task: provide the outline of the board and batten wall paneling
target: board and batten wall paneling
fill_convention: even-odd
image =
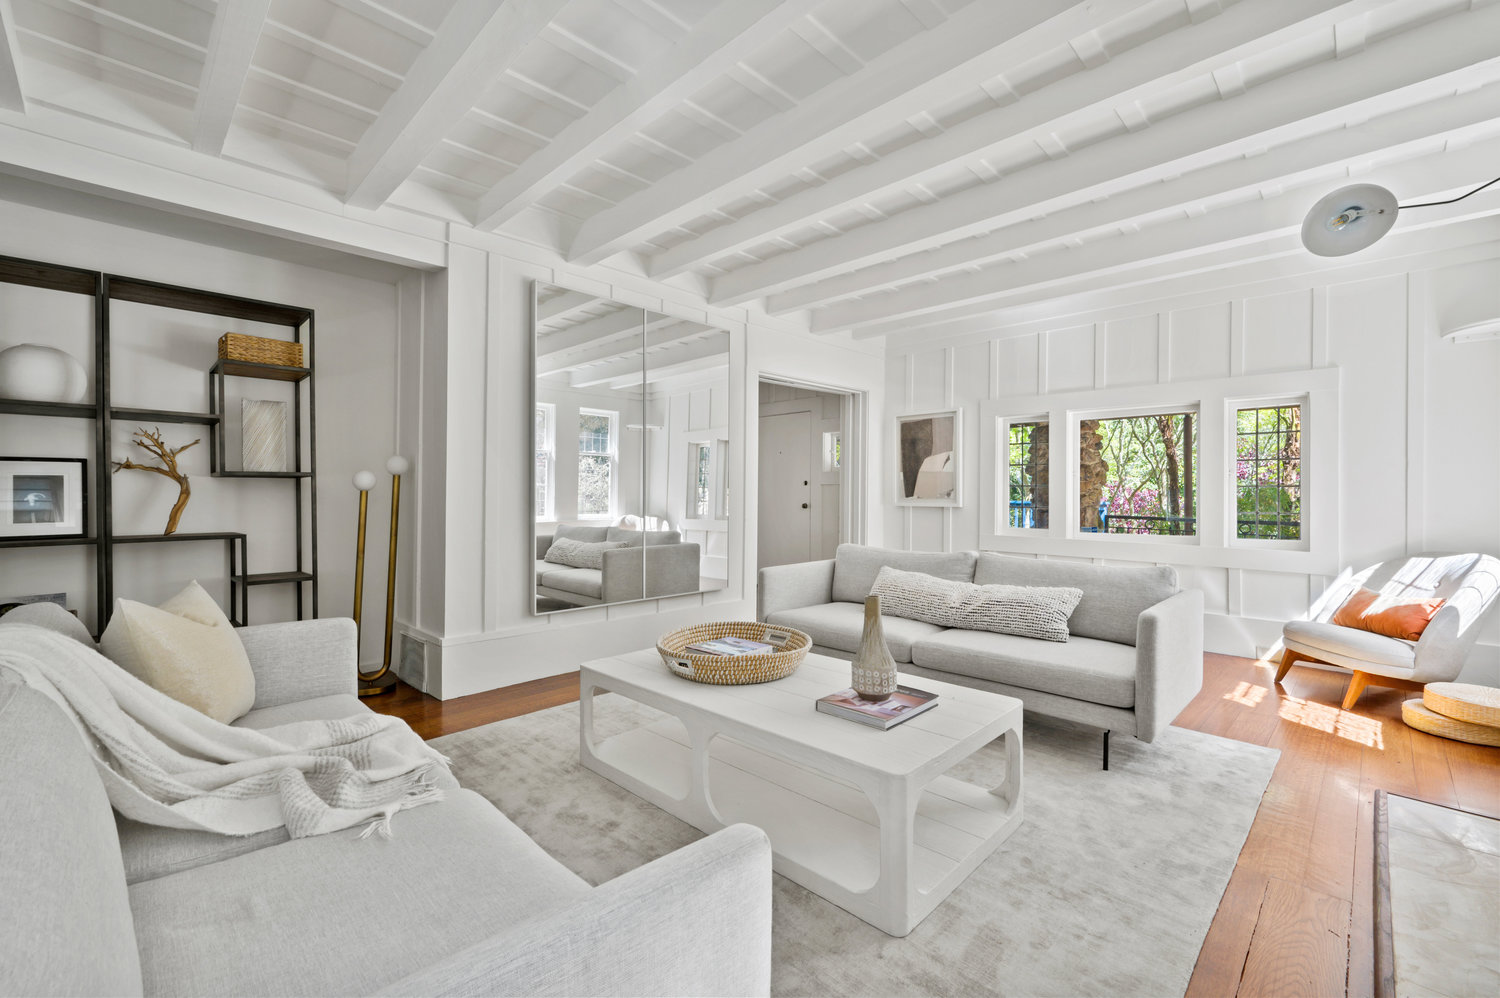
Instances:
[[[1285,278],[1223,293],[1220,301],[1204,290],[1142,306],[1082,311],[1056,323],[1038,320],[924,343],[895,346],[889,358],[890,415],[933,408],[946,356],[961,357],[953,402],[966,410],[965,436],[978,444],[977,404],[982,400],[1159,384],[1163,405],[1172,404],[1171,384],[1337,367],[1339,371],[1338,455],[1316,455],[1308,467],[1307,488],[1317,489],[1316,473],[1337,469],[1339,502],[1335,524],[1339,567],[1356,569],[1404,553],[1470,551],[1500,553],[1500,341],[1453,343],[1442,332],[1500,312],[1500,246],[1415,257],[1407,274],[1365,279]],[[1177,566],[1181,583],[1204,591],[1208,650],[1257,656],[1276,646],[1283,621],[1304,614],[1334,580],[1327,575],[1203,563]],[[932,520],[936,510],[895,508],[886,491],[886,520],[892,545],[912,549],[975,548],[984,534],[981,477],[995,474],[994,456],[970,451],[964,470],[965,508],[952,511],[953,535],[945,538]],[[1463,679],[1500,685],[1500,614],[1489,615]],[[968,371],[984,363],[986,385]],[[1122,546],[1118,561],[1129,561],[1129,549]]]

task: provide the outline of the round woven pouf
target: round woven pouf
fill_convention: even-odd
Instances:
[[[1447,682],[1429,684],[1423,688],[1423,705],[1430,710],[1456,720],[1500,729],[1500,689],[1479,685]]]
[[[1500,728],[1456,719],[1436,712],[1425,706],[1422,700],[1413,699],[1402,704],[1402,718],[1410,727],[1430,734],[1471,743],[1492,746],[1500,746]]]

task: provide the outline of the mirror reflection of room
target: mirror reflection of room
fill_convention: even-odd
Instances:
[[[535,304],[534,481],[535,524],[535,610],[537,614],[713,590],[728,586],[729,491],[728,331],[550,284],[537,283]]]

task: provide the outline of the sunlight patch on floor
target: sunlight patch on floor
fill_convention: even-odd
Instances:
[[[1268,691],[1266,687],[1257,686],[1241,680],[1233,690],[1225,694],[1223,699],[1253,708],[1262,702]]]
[[[1344,711],[1337,707],[1288,696],[1282,698],[1278,712],[1280,718],[1293,723],[1337,736],[1377,750],[1383,749],[1383,730],[1381,721]]]

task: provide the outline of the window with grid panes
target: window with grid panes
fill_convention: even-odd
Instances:
[[[1236,414],[1235,467],[1236,537],[1252,539],[1301,540],[1302,533],[1301,405],[1294,404],[1237,409]]]

